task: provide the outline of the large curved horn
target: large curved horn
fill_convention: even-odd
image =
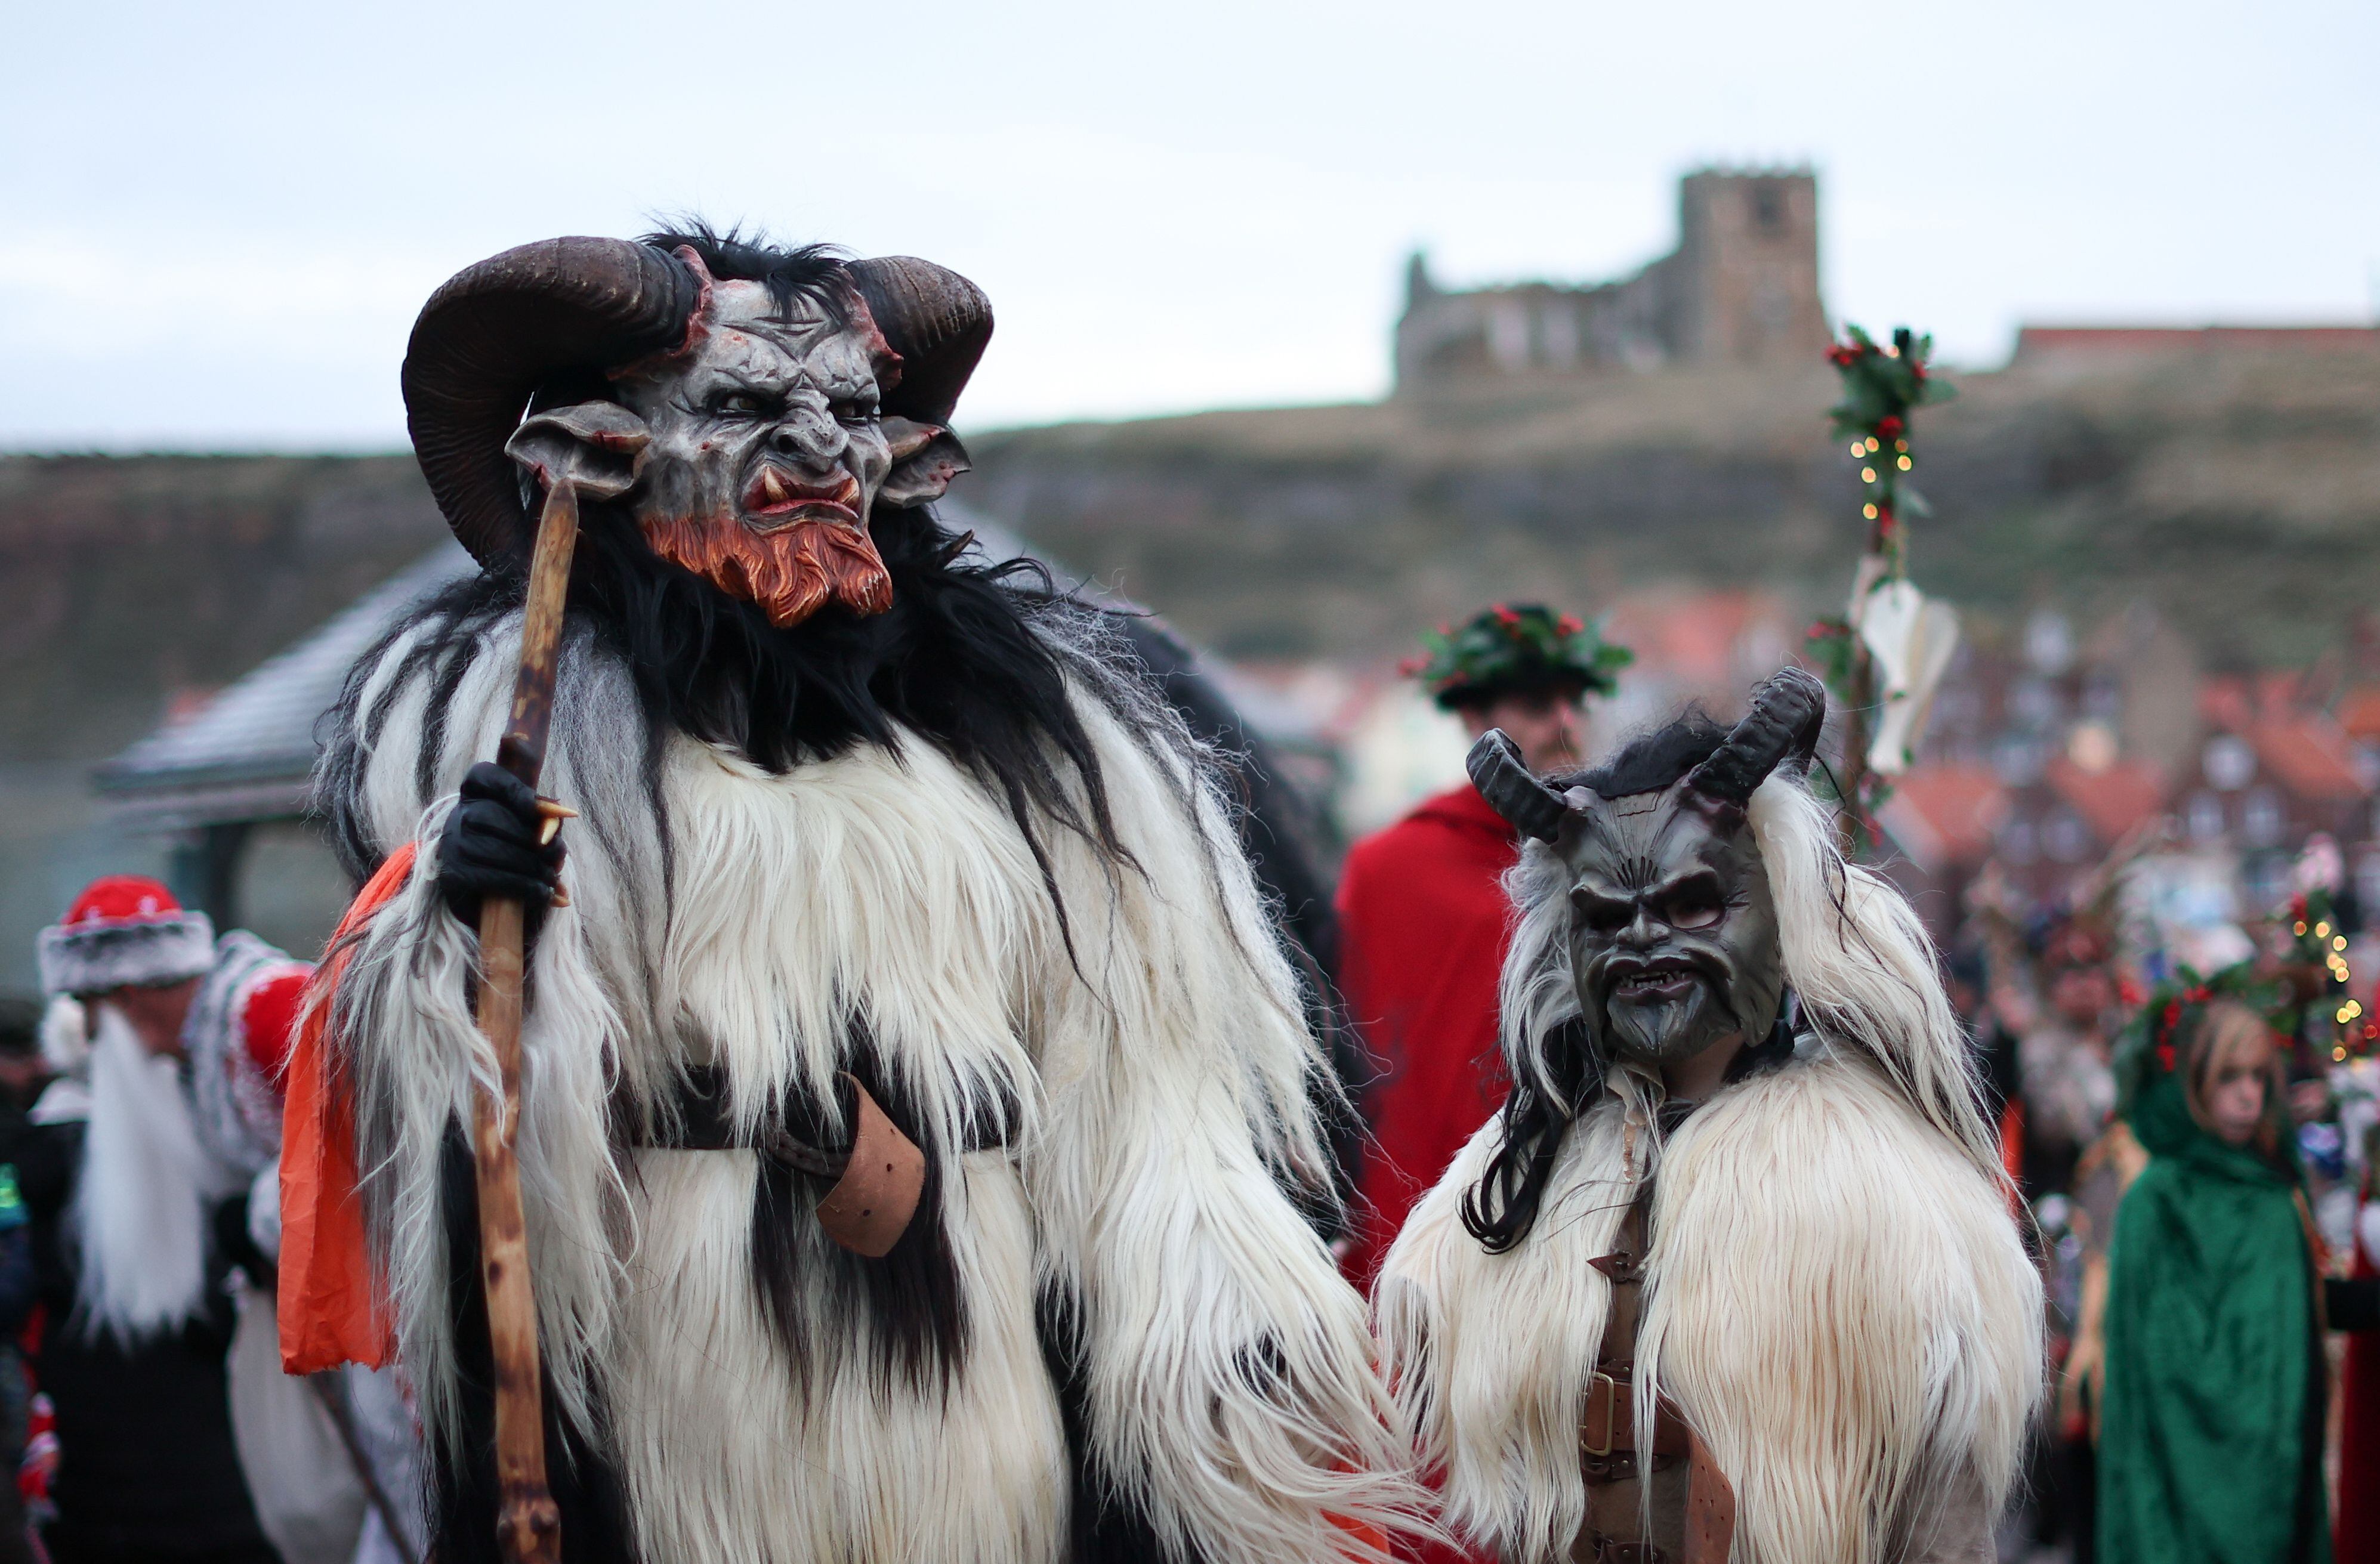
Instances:
[[[431,491],[459,540],[484,564],[521,552],[528,536],[516,467],[504,450],[537,385],[558,370],[613,368],[680,345],[700,297],[699,281],[682,261],[648,245],[611,238],[563,237],[516,248],[469,267],[436,290],[415,322],[401,375],[409,431]]]
[[[1741,806],[1790,753],[1804,765],[1815,751],[1826,714],[1827,690],[1822,682],[1805,671],[1788,667],[1765,681],[1753,692],[1747,715],[1738,722],[1719,747],[1686,776],[1685,787],[1706,797]]]
[[[1482,796],[1507,821],[1524,834],[1546,843],[1556,839],[1569,807],[1563,796],[1533,774],[1523,761],[1515,743],[1500,729],[1490,729],[1475,741],[1465,758],[1468,774]]]
[[[847,272],[887,343],[904,360],[901,381],[883,401],[884,411],[927,423],[946,424],[991,334],[993,322],[989,298],[971,281],[947,269],[913,257],[883,257],[852,262]]]

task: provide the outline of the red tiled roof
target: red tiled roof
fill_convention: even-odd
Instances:
[[[2016,358],[2045,353],[2123,353],[2159,354],[2244,349],[2259,351],[2369,351],[2380,349],[2380,329],[2365,326],[2323,325],[2267,327],[2216,326],[2194,328],[2125,326],[2020,327]]]
[[[2043,775],[2050,789],[2077,812],[2103,843],[2113,845],[2135,827],[2162,811],[2165,804],[2165,783],[2157,769],[2142,760],[2119,761],[2099,771],[2088,770],[2061,756],[2049,761]]]
[[[1659,596],[1625,600],[1615,607],[1607,630],[1611,638],[1633,649],[1644,668],[1662,671],[1690,685],[1723,685],[1732,681],[1734,649],[1749,625],[1775,609],[1763,596],[1748,590],[1720,590],[1682,597]]]
[[[2367,793],[2358,775],[2352,750],[2344,729],[2325,716],[2298,715],[2275,718],[2251,724],[2242,734],[2256,754],[2261,769],[2271,774],[2298,797],[2311,801],[2359,800]]]
[[[1911,858],[1929,873],[1946,867],[1979,864],[1989,855],[1997,828],[2009,809],[2009,798],[1994,771],[1984,766],[1943,764],[1917,767],[1900,778],[1881,814],[1881,823]]]
[[[2283,670],[2243,675],[2209,676],[2200,683],[2198,704],[2201,718],[2213,728],[2240,733],[2261,718],[2294,715],[2304,709],[2306,676],[2301,672]]]
[[[2198,691],[2198,708],[2201,719],[2212,727],[2234,731],[2245,728],[2253,721],[2255,713],[2255,697],[2248,679],[2235,676],[2204,678]]]
[[[2339,726],[2351,740],[2380,739],[2380,686],[2365,686],[2348,692],[2341,699],[2337,716]]]

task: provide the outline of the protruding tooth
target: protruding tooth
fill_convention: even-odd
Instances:
[[[773,505],[790,503],[792,497],[780,472],[771,465],[763,467],[762,486],[769,504]]]

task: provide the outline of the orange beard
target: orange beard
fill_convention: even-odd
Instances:
[[[650,518],[641,523],[646,540],[657,553],[706,578],[729,595],[758,604],[779,629],[795,625],[832,600],[863,616],[882,612],[892,605],[892,583],[869,534],[830,521],[798,521],[771,533],[758,534],[730,515]]]

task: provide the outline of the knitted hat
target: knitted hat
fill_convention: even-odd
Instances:
[[[1608,696],[1617,688],[1617,672],[1633,661],[1633,652],[1602,640],[1596,625],[1536,604],[1495,604],[1458,627],[1449,624],[1423,637],[1424,655],[1404,663],[1403,672],[1419,679],[1441,708],[1451,709],[1509,695],[1560,688]]]
[[[163,883],[141,876],[107,876],[95,880],[81,892],[58,924],[39,932],[38,957],[43,989],[50,996],[97,993],[122,987],[162,986],[205,975],[214,964],[214,933],[205,913],[184,910]]]

